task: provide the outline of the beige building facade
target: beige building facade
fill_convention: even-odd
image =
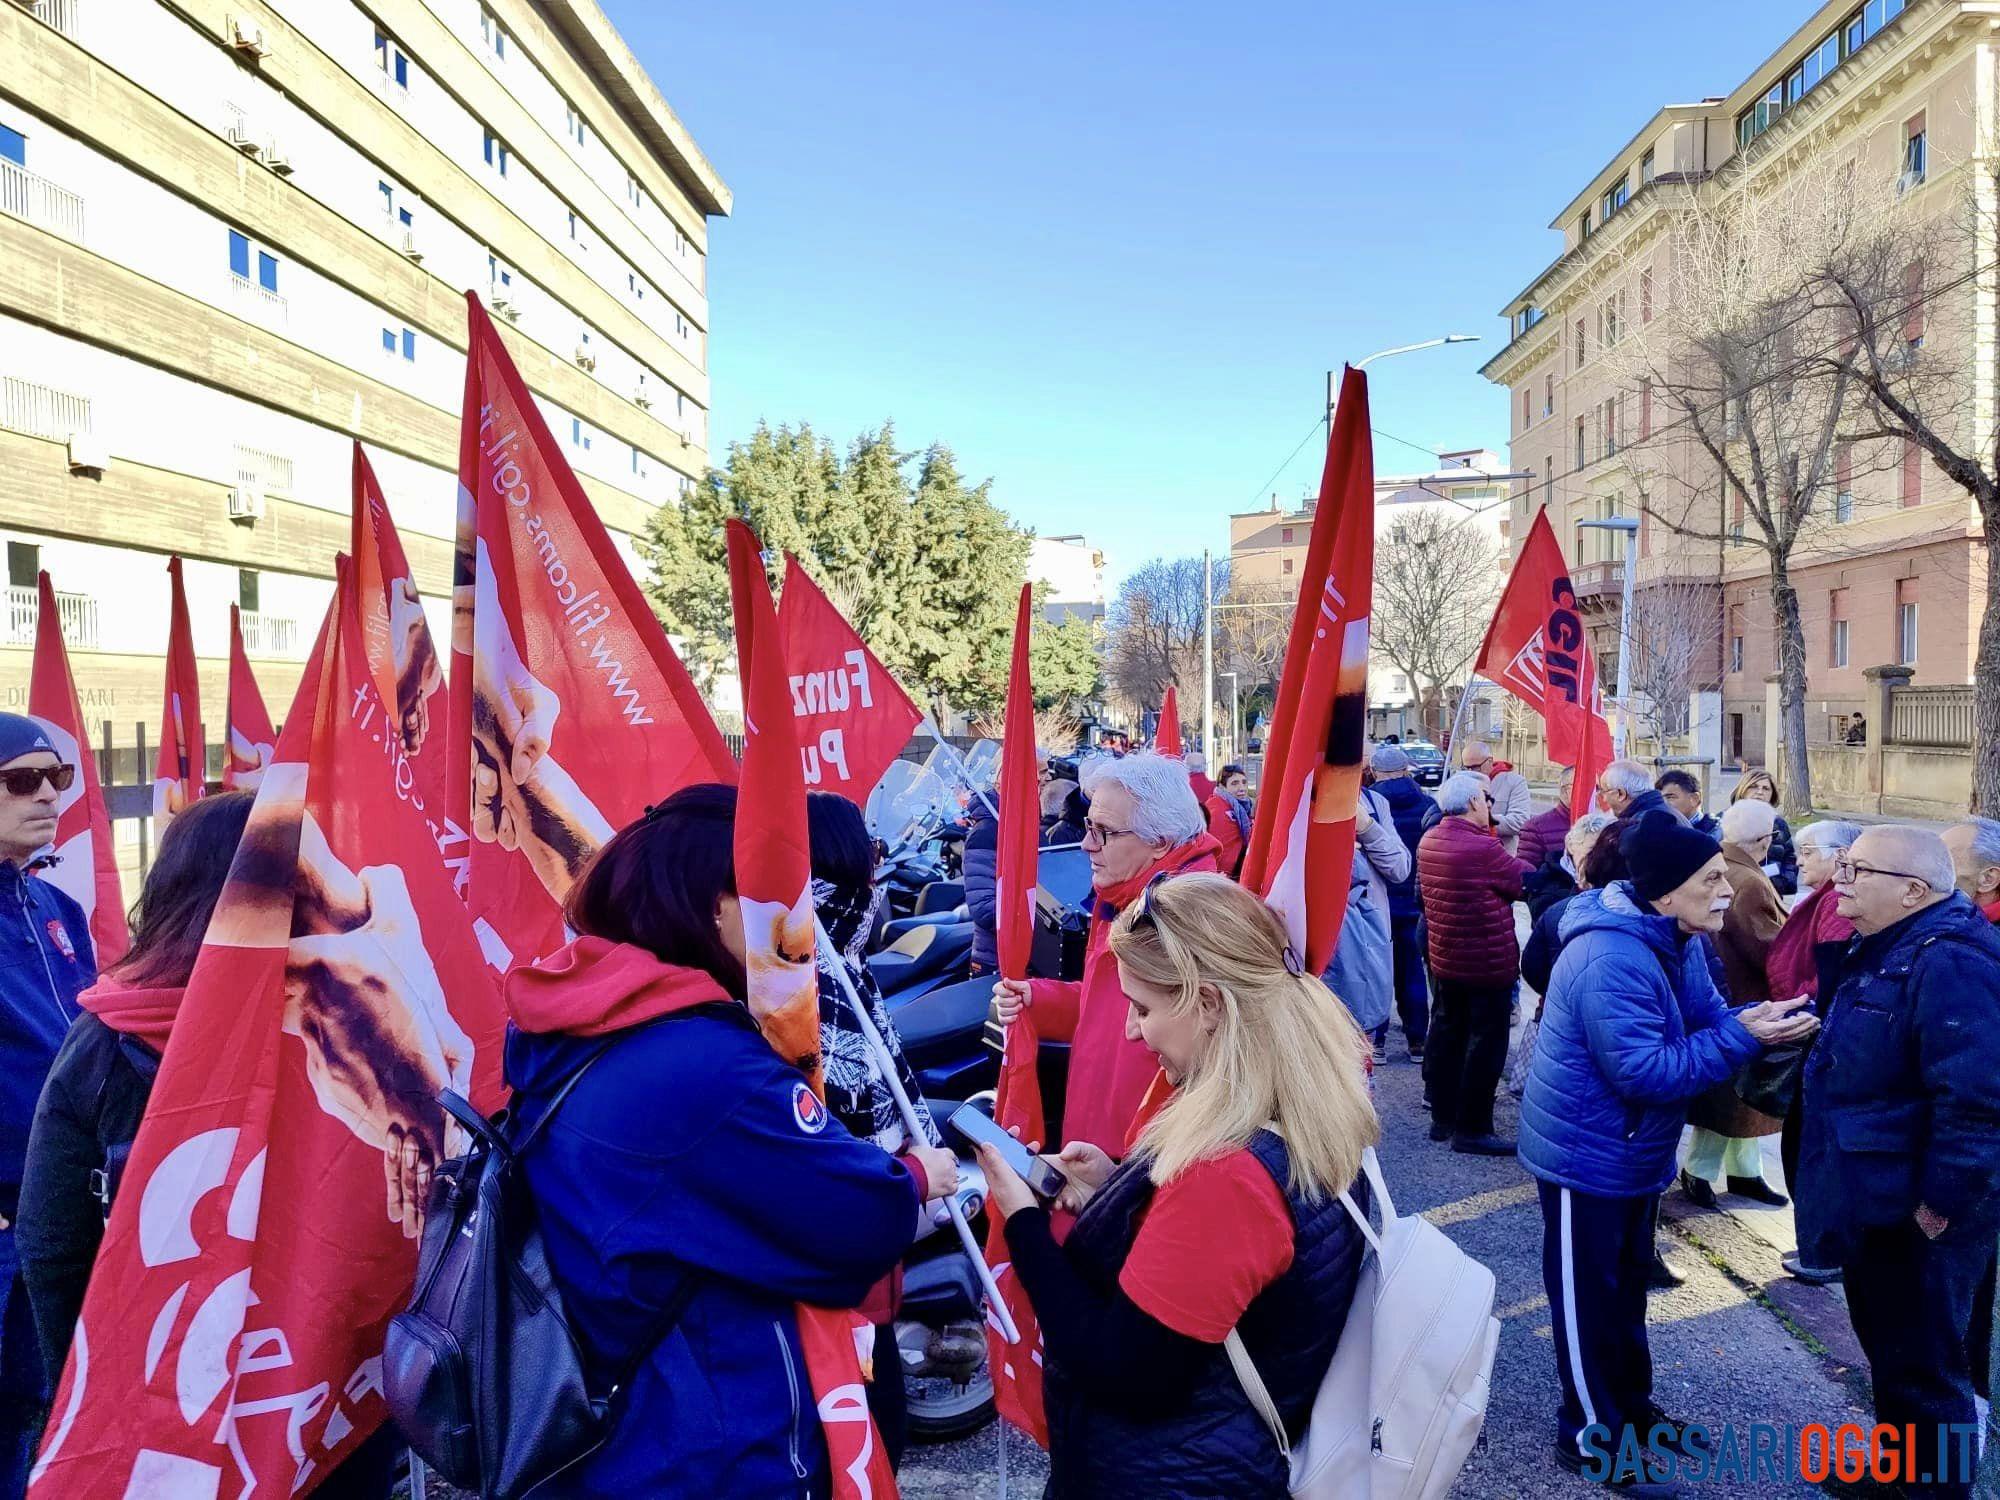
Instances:
[[[93,741],[110,721],[118,783],[148,779],[132,753],[139,725],[157,734],[168,601],[167,554],[183,555],[213,769],[224,725],[228,605],[240,605],[253,669],[274,718],[284,718],[348,538],[350,443],[359,438],[377,469],[438,633],[447,630],[467,289],[485,299],[554,434],[628,562],[649,515],[683,496],[707,465],[708,221],[730,210],[731,193],[593,0],[186,0],[20,0],[0,7],[0,535],[9,567],[0,634],[0,703],[25,704],[40,569],[50,571]],[[139,829],[120,823],[121,853]]]
[[[1721,687],[1716,735],[1724,763],[1764,763],[1777,729],[1767,711],[1766,679],[1778,669],[1767,555],[1737,538],[1745,518],[1713,460],[1633,376],[1618,347],[1668,314],[1677,279],[1670,223],[1677,203],[1774,178],[1822,147],[1893,184],[1913,215],[1958,229],[1941,263],[1911,269],[1913,295],[1905,331],[1957,380],[1973,431],[1993,432],[1994,313],[1990,277],[1956,274],[1995,262],[1991,214],[1965,214],[1966,203],[1991,197],[1993,140],[2000,137],[2000,38],[1987,7],[1962,0],[1850,0],[1805,14],[1797,31],[1727,95],[1660,109],[1555,216],[1562,253],[1504,308],[1511,340],[1483,371],[1509,398],[1512,464],[1533,476],[1516,491],[1512,533],[1522,538],[1536,509],[1548,507],[1591,621],[1604,683],[1611,683],[1625,568],[1641,592],[1669,578],[1713,588],[1712,681]],[[1841,444],[1833,493],[1792,562],[1807,651],[1809,739],[1838,740],[1868,693],[1867,668],[1908,664],[1924,685],[1969,683],[1984,595],[1985,560],[1975,504],[1912,446],[1895,440]],[[1683,522],[1705,536],[1678,535],[1645,510],[1631,452],[1642,445],[1695,502]],[[1580,528],[1580,521],[1623,515],[1640,519],[1636,538]]]

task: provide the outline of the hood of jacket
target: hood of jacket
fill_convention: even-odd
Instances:
[[[163,1054],[186,992],[185,986],[159,987],[122,985],[115,977],[105,977],[78,997],[78,1003],[112,1030],[134,1038],[158,1054]]]
[[[581,936],[536,964],[515,969],[503,982],[503,995],[514,1026],[522,1033],[586,1038],[604,1036],[704,1004],[733,1001],[721,984],[706,972],[668,964],[641,947]]]
[[[1617,931],[1636,936],[1670,960],[1679,961],[1690,935],[1682,932],[1677,920],[1642,908],[1628,881],[1618,881],[1607,887],[1582,891],[1567,903],[1558,926],[1564,946],[1587,931]]]

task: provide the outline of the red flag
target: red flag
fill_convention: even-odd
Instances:
[[[436,829],[442,829],[444,815],[445,755],[443,724],[446,703],[436,697],[444,684],[443,668],[409,562],[379,484],[360,442],[353,446],[350,554],[354,571],[356,600],[371,676],[382,702],[394,704],[396,724],[412,780],[412,797]]]
[[[410,1297],[421,1207],[433,1165],[462,1147],[436,1099],[449,1086],[491,1110],[499,1103],[504,1010],[424,819],[408,798],[391,713],[372,685],[344,558],[334,599],[200,951],[110,1216],[30,1489],[39,1497],[289,1495],[310,1491],[385,1419],[380,1366],[386,1322]]]
[[[1503,592],[1475,665],[1476,673],[1498,683],[1542,715],[1550,760],[1575,769],[1572,811],[1579,816],[1593,801],[1597,777],[1613,757],[1610,730],[1602,714],[1595,662],[1560,545],[1545,509],[1538,511]]]
[[[560,908],[583,865],[614,831],[675,790],[698,781],[734,781],[734,761],[679,659],[566,462],[478,298],[468,293],[469,345],[462,425],[445,843],[488,961],[500,969],[545,955],[564,942]]]
[[[78,773],[69,790],[59,796],[55,852],[59,862],[42,876],[74,898],[85,912],[100,972],[118,962],[130,945],[110,824],[94,757],[62,637],[56,597],[47,571],[39,573],[39,605],[27,711],[47,728],[64,763],[76,765]]]
[[[729,521],[727,542],[744,709],[745,741],[733,844],[738,898],[744,926],[749,1007],[775,1051],[802,1069],[796,1108],[824,1110],[813,904],[804,781],[778,625],[756,537],[747,525]],[[895,1480],[866,1404],[860,1340],[873,1334],[857,1313],[798,1306],[799,1334],[840,1500],[895,1496]]]
[[[1347,904],[1364,738],[1373,558],[1374,488],[1366,377],[1351,367],[1346,371],[1333,424],[1298,602],[1287,646],[1267,753],[1264,789],[1258,801],[1241,880],[1281,913],[1309,972],[1320,973],[1332,958]]]
[[[1000,976],[1025,980],[1033,936],[1039,838],[1038,761],[1029,657],[1032,618],[1032,587],[1022,587],[1008,690],[1001,768],[996,891],[996,936]],[[1042,1389],[1042,1342],[1032,1305],[1013,1270],[1001,1223],[995,1215],[988,1224],[987,1259],[1022,1340],[1010,1345],[990,1308],[987,1313],[987,1333],[997,1412],[1047,1448],[1049,1439]],[[1039,1040],[1031,1010],[1023,1010],[1006,1029],[994,1117],[1003,1128],[1016,1128],[1022,1140],[1043,1141],[1045,1124],[1037,1067]]]
[[[230,605],[230,651],[225,752],[222,780],[225,788],[251,790],[258,785],[273,756],[277,737],[246,656],[242,638],[239,607]]]
[[[1183,757],[1184,749],[1177,704],[1177,693],[1175,685],[1169,684],[1166,691],[1154,738],[1154,747],[1156,751],[1169,757],[1178,759]]]
[[[788,554],[778,625],[807,785],[839,792],[860,806],[902,751],[921,720],[921,712],[797,560]]]
[[[171,601],[165,691],[154,787],[153,814],[159,825],[155,832],[163,831],[166,820],[204,794],[206,769],[205,728],[201,713],[198,677],[183,581],[182,560],[177,555],[170,558]]]

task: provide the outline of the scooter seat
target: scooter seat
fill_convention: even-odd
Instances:
[[[892,1020],[914,1067],[921,1066],[937,1055],[979,1054],[983,1029],[991,1007],[993,978],[981,977],[939,987],[898,1006],[891,996]]]

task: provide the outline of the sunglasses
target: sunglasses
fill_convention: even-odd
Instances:
[[[1169,936],[1154,907],[1154,892],[1176,872],[1160,871],[1147,882],[1142,895],[1139,911],[1132,921],[1134,929],[1143,923],[1151,926],[1163,936]],[[1305,970],[1297,951],[1288,941],[1283,948],[1282,958],[1287,971],[1296,977],[1303,977]]]
[[[9,793],[16,796],[32,796],[45,779],[50,787],[60,793],[68,790],[74,782],[76,766],[68,764],[59,764],[55,766],[0,770],[0,784]]]

